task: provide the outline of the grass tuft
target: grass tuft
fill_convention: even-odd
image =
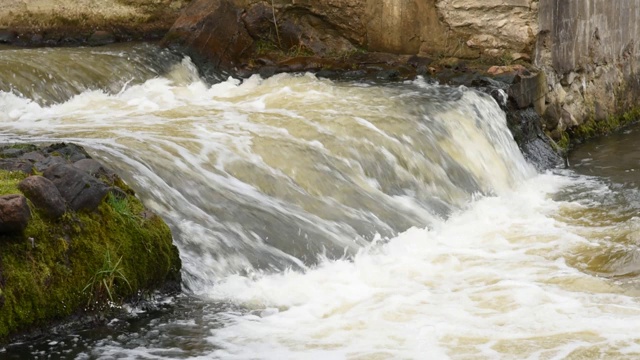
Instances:
[[[120,304],[122,299],[121,298],[115,299],[113,294],[116,294],[116,287],[121,283],[126,284],[130,291],[132,289],[131,285],[124,273],[124,271],[121,265],[122,261],[122,256],[120,256],[116,262],[112,260],[110,251],[108,249],[104,256],[104,261],[102,267],[95,273],[91,279],[83,289],[83,293],[89,290],[91,294],[86,305],[89,306],[92,302],[97,303],[105,303],[105,293],[112,304]]]

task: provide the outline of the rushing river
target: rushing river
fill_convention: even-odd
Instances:
[[[331,81],[310,75],[278,75],[268,79],[226,80],[210,86],[202,82],[191,62],[147,45],[83,49],[1,50],[0,55],[0,143],[71,141],[85,146],[95,157],[105,160],[131,183],[146,204],[169,222],[183,261],[184,295],[165,300],[169,308],[151,313],[131,307],[132,319],[115,319],[107,326],[8,346],[0,351],[0,358],[155,359],[632,359],[640,357],[640,216],[640,149],[640,128],[580,148],[568,159],[573,168],[539,174],[524,160],[506,127],[504,115],[492,99],[471,89],[434,86],[422,80],[387,85]]]

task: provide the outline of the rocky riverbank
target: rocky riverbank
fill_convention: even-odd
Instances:
[[[30,330],[76,314],[100,312],[116,307],[124,301],[143,297],[158,288],[180,290],[180,259],[169,229],[162,219],[144,207],[131,189],[115,173],[99,162],[91,158],[81,147],[71,144],[58,144],[42,146],[20,144],[0,147],[0,338],[5,338],[18,332]]]
[[[403,1],[321,0],[314,2],[285,1],[193,0],[163,39],[166,45],[187,53],[203,68],[206,75],[214,73],[209,68],[219,69],[240,77],[256,73],[263,76],[281,72],[311,71],[327,77],[366,78],[389,80],[409,78],[413,75],[435,74],[439,78],[461,63],[480,73],[499,67],[521,65],[530,73],[538,73],[533,108],[540,118],[543,133],[565,148],[572,142],[611,131],[637,119],[638,108],[636,100],[640,94],[636,69],[640,61],[640,53],[632,40],[640,34],[637,18],[640,0],[629,1],[621,4],[596,0],[571,0],[560,3],[548,0],[496,1],[483,2],[460,0]]]
[[[571,143],[609,132],[636,120],[640,108],[635,103],[640,91],[636,74],[640,53],[633,39],[640,34],[636,19],[640,0],[629,1],[621,5],[593,0],[571,0],[557,4],[550,0],[531,0],[479,3],[467,0],[391,1],[368,2],[363,0],[319,0],[314,2],[246,0],[109,0],[96,3],[89,0],[75,1],[62,0],[44,1],[8,0],[0,10],[0,43],[25,46],[99,45],[122,41],[162,38],[165,45],[192,57],[206,78],[217,81],[229,75],[245,78],[255,73],[265,77],[282,72],[313,72],[323,77],[342,79],[370,79],[376,81],[397,81],[421,75],[441,79],[450,77],[450,70],[464,68],[483,75],[495,75],[496,68],[519,66],[539,76],[533,108],[541,120],[542,133],[566,149]]]
[[[85,0],[28,0],[4,0],[0,9],[0,44],[4,43],[19,46],[103,45],[107,43],[137,40],[161,39],[179,15],[181,10],[189,2],[185,0],[103,0],[99,1]]]

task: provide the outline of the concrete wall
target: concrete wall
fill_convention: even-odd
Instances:
[[[539,10],[539,30],[534,63],[546,72],[548,80],[547,108],[545,113],[549,130],[562,130],[568,127],[582,123],[589,119],[603,120],[611,114],[624,111],[635,106],[640,93],[637,70],[640,63],[640,48],[637,43],[640,38],[640,0],[540,0]]]
[[[537,110],[544,116],[546,129],[557,137],[566,129],[592,119],[601,120],[635,106],[640,93],[640,87],[637,72],[640,61],[640,0],[403,0],[369,1],[367,9],[367,44],[370,50],[410,54],[434,55],[473,59],[484,57],[494,58],[496,63],[521,58],[528,59],[546,74],[545,100]]]

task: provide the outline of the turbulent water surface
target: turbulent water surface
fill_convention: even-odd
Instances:
[[[147,45],[90,49],[0,50],[0,140],[4,143],[70,141],[84,145],[93,155],[108,162],[132,184],[146,203],[170,223],[183,260],[184,295],[164,300],[172,305],[167,310],[150,313],[132,307],[133,319],[112,321],[109,326],[5,347],[0,354],[8,358],[147,359],[533,359],[636,358],[640,356],[640,292],[636,281],[640,271],[640,198],[636,176],[640,169],[640,153],[634,147],[640,128],[576,151],[570,160],[576,169],[537,174],[524,160],[505,125],[505,116],[491,98],[469,89],[440,87],[420,80],[399,84],[336,83],[307,74],[224,81],[211,86],[201,82],[191,62]]]

